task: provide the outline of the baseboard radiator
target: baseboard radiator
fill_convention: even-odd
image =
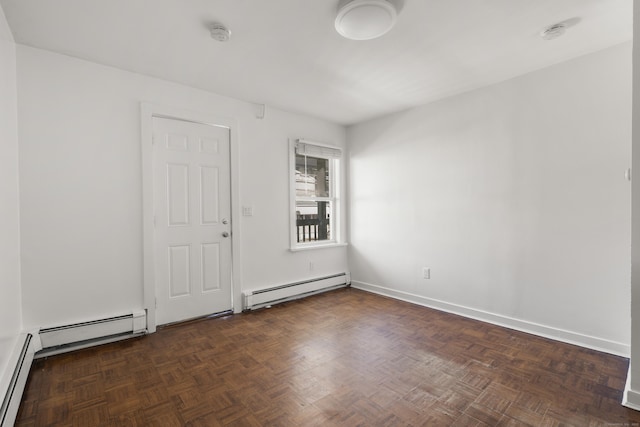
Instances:
[[[13,426],[16,418],[24,389],[26,384],[30,369],[35,354],[33,334],[22,334],[14,353],[10,359],[7,374],[8,381],[2,381],[3,384],[8,384],[6,390],[0,390],[0,392],[5,392],[0,408],[0,427],[8,427]],[[10,369],[11,366],[15,366],[12,372]]]
[[[243,307],[244,311],[257,309],[283,302],[301,298],[311,295],[336,289],[350,285],[350,273],[341,273],[333,275],[267,288],[255,290],[248,290],[243,292]]]
[[[140,311],[129,314],[83,322],[62,326],[40,329],[39,334],[43,349],[36,354],[36,358],[43,357],[115,341],[145,334],[147,330],[146,323],[146,311]]]

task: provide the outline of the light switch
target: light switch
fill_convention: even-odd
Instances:
[[[243,206],[242,209],[242,215],[248,217],[253,216],[253,207],[251,206]]]

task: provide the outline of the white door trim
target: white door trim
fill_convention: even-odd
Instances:
[[[151,104],[142,102],[140,106],[141,116],[141,151],[142,173],[142,215],[143,237],[143,295],[144,307],[147,312],[147,329],[150,334],[156,331],[156,297],[154,243],[153,154],[153,118],[156,117],[187,121],[202,124],[227,127],[230,131],[231,187],[232,251],[232,303],[234,312],[238,313],[242,310],[241,293],[241,252],[240,248],[241,236],[240,217],[239,174],[238,124],[236,119]]]

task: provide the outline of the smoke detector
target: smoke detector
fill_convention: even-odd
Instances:
[[[338,12],[335,21],[335,27],[338,33],[344,37],[353,40],[370,40],[381,36],[388,32],[394,25],[396,21],[397,13],[396,7],[390,2],[386,0],[352,0],[345,3],[341,2],[338,8]]]
[[[227,27],[222,24],[218,23],[213,23],[210,27],[211,38],[220,42],[225,42],[229,40],[231,36],[231,32]]]
[[[552,40],[557,38],[565,34],[568,29],[576,25],[581,21],[581,17],[573,17],[557,23],[552,25],[548,26],[539,33],[540,37],[545,40]]]
[[[558,24],[554,24],[546,28],[540,33],[540,37],[545,40],[552,40],[557,38],[565,34],[568,27],[565,23],[559,23]]]

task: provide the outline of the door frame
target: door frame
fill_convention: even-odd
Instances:
[[[156,262],[154,254],[155,250],[153,153],[153,117],[184,121],[213,126],[220,126],[229,128],[230,156],[231,200],[231,221],[232,226],[231,241],[231,302],[234,313],[242,312],[241,291],[241,254],[240,245],[241,239],[240,220],[239,169],[238,125],[236,119],[157,105],[143,102],[140,104],[141,122],[142,197],[143,257],[143,302],[147,315],[147,330],[150,334],[156,331],[156,291],[155,274]]]

